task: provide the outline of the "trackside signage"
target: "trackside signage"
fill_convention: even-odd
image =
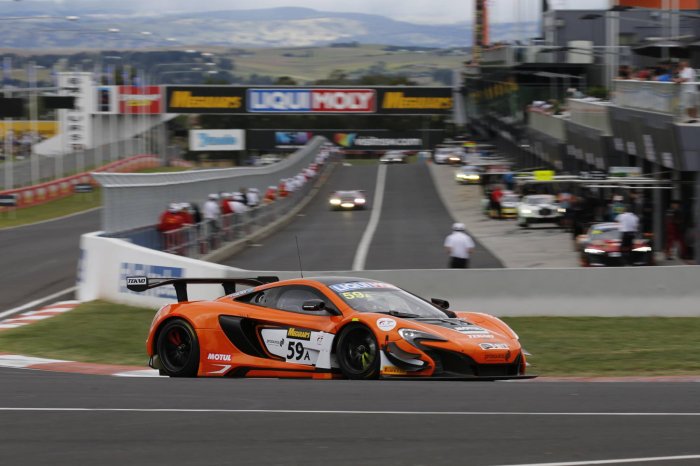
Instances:
[[[376,91],[372,89],[249,89],[247,95],[247,108],[248,112],[281,113],[375,113]]]
[[[276,87],[210,86],[165,86],[165,113],[230,114],[351,114],[448,115],[452,110],[453,104],[452,89],[448,87],[393,86],[377,87]]]
[[[189,132],[189,147],[191,151],[236,151],[245,149],[245,131],[238,129],[230,130],[193,130]]]

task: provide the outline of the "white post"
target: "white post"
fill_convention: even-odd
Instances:
[[[30,61],[28,65],[28,78],[30,89],[30,133],[31,138],[30,143],[30,159],[32,184],[38,184],[40,176],[39,169],[40,171],[38,156],[35,152],[34,147],[36,140],[35,138],[38,133],[38,127],[37,123],[38,115],[37,87],[36,70],[36,65],[34,61]]]
[[[12,151],[13,147],[12,118],[5,118],[4,150],[5,154],[5,160],[4,164],[5,172],[5,190],[14,189],[14,184],[13,152]],[[3,62],[3,75],[4,97],[9,98],[12,94],[6,81],[11,78],[11,73],[12,65],[10,57],[4,57]]]

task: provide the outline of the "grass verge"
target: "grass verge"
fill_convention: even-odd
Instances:
[[[72,311],[49,319],[11,330],[0,331],[0,352],[95,363],[137,365],[146,366],[147,360],[145,342],[150,324],[156,311],[152,309],[131,307],[100,301],[95,301],[82,304]]]
[[[534,355],[529,359],[532,373],[556,376],[687,375],[700,374],[700,359],[693,356],[700,353],[700,318],[614,318],[562,317],[519,317],[503,319],[519,334],[526,349]],[[96,301],[83,304],[69,313],[20,328],[0,332],[0,352],[79,361],[112,364],[145,365],[146,357],[144,342],[155,310]]]
[[[532,372],[543,375],[571,375],[594,376],[629,375],[677,375],[700,374],[700,358],[695,357],[700,351],[700,341],[697,337],[700,331],[700,318],[662,318],[658,317],[638,318],[615,317],[605,318],[583,317],[519,317],[503,319],[519,334],[522,344],[532,355],[529,360]]]
[[[67,197],[59,199],[35,206],[18,209],[13,211],[9,210],[0,213],[0,229],[10,227],[20,226],[56,218],[88,210],[102,205],[101,189],[97,188],[91,193],[87,193],[73,194]]]

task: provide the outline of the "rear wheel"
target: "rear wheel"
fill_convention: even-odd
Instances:
[[[194,329],[186,321],[179,319],[168,321],[161,330],[158,337],[156,347],[164,375],[175,377],[193,377],[197,375],[199,363],[199,343]]]
[[[336,353],[339,365],[343,374],[350,379],[374,379],[378,378],[380,369],[380,353],[378,344],[376,338],[371,330],[363,325],[359,324],[352,324],[344,328],[339,337],[336,349]]]

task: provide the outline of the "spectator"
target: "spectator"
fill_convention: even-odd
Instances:
[[[202,215],[200,210],[198,204],[194,202],[185,203],[185,208],[187,212],[191,215],[193,223],[196,224],[200,224],[202,221]]]
[[[622,234],[621,247],[621,251],[625,264],[630,264],[630,256],[633,243],[634,240],[637,235],[639,224],[639,218],[632,211],[626,211],[623,206],[623,212],[616,216],[614,220],[620,224],[620,230]]]
[[[216,231],[218,228],[221,212],[220,206],[218,202],[219,196],[216,194],[209,194],[208,199],[203,206],[203,216],[204,220],[210,223],[213,230]]]
[[[232,195],[229,193],[225,192],[221,194],[221,215],[227,215],[233,213],[230,206],[230,202],[232,199]]]
[[[267,204],[271,203],[275,201],[277,197],[277,187],[275,186],[269,186],[266,191],[264,197],[264,202]]]
[[[501,200],[503,196],[502,190],[500,186],[496,186],[491,193],[491,208],[493,215],[500,219],[501,217]]]
[[[685,234],[683,226],[683,215],[678,201],[674,199],[665,214],[665,230],[666,234],[665,251],[667,260],[673,260],[672,250],[675,246],[677,256],[682,258],[683,254],[684,236]]]
[[[157,228],[159,232],[166,232],[182,228],[187,223],[192,223],[189,214],[184,213],[181,204],[175,203],[170,203],[166,211],[161,214],[159,224]]]
[[[242,193],[234,193],[232,200],[228,202],[229,207],[233,213],[237,214],[241,214],[246,212],[249,210],[245,203],[245,199]]]
[[[247,204],[251,209],[255,208],[260,204],[260,200],[259,191],[257,188],[250,188],[247,192],[247,199],[248,203]]]
[[[695,123],[697,120],[697,94],[697,76],[695,70],[688,66],[688,61],[682,61],[679,65],[679,72],[678,77],[673,80],[676,83],[681,85],[681,93],[680,91],[681,105],[686,111],[689,118],[685,123]]]
[[[452,227],[453,232],[447,236],[444,242],[444,245],[450,257],[449,268],[469,268],[469,263],[471,254],[475,247],[475,245],[471,237],[466,233],[464,224],[460,223],[454,223]]]

